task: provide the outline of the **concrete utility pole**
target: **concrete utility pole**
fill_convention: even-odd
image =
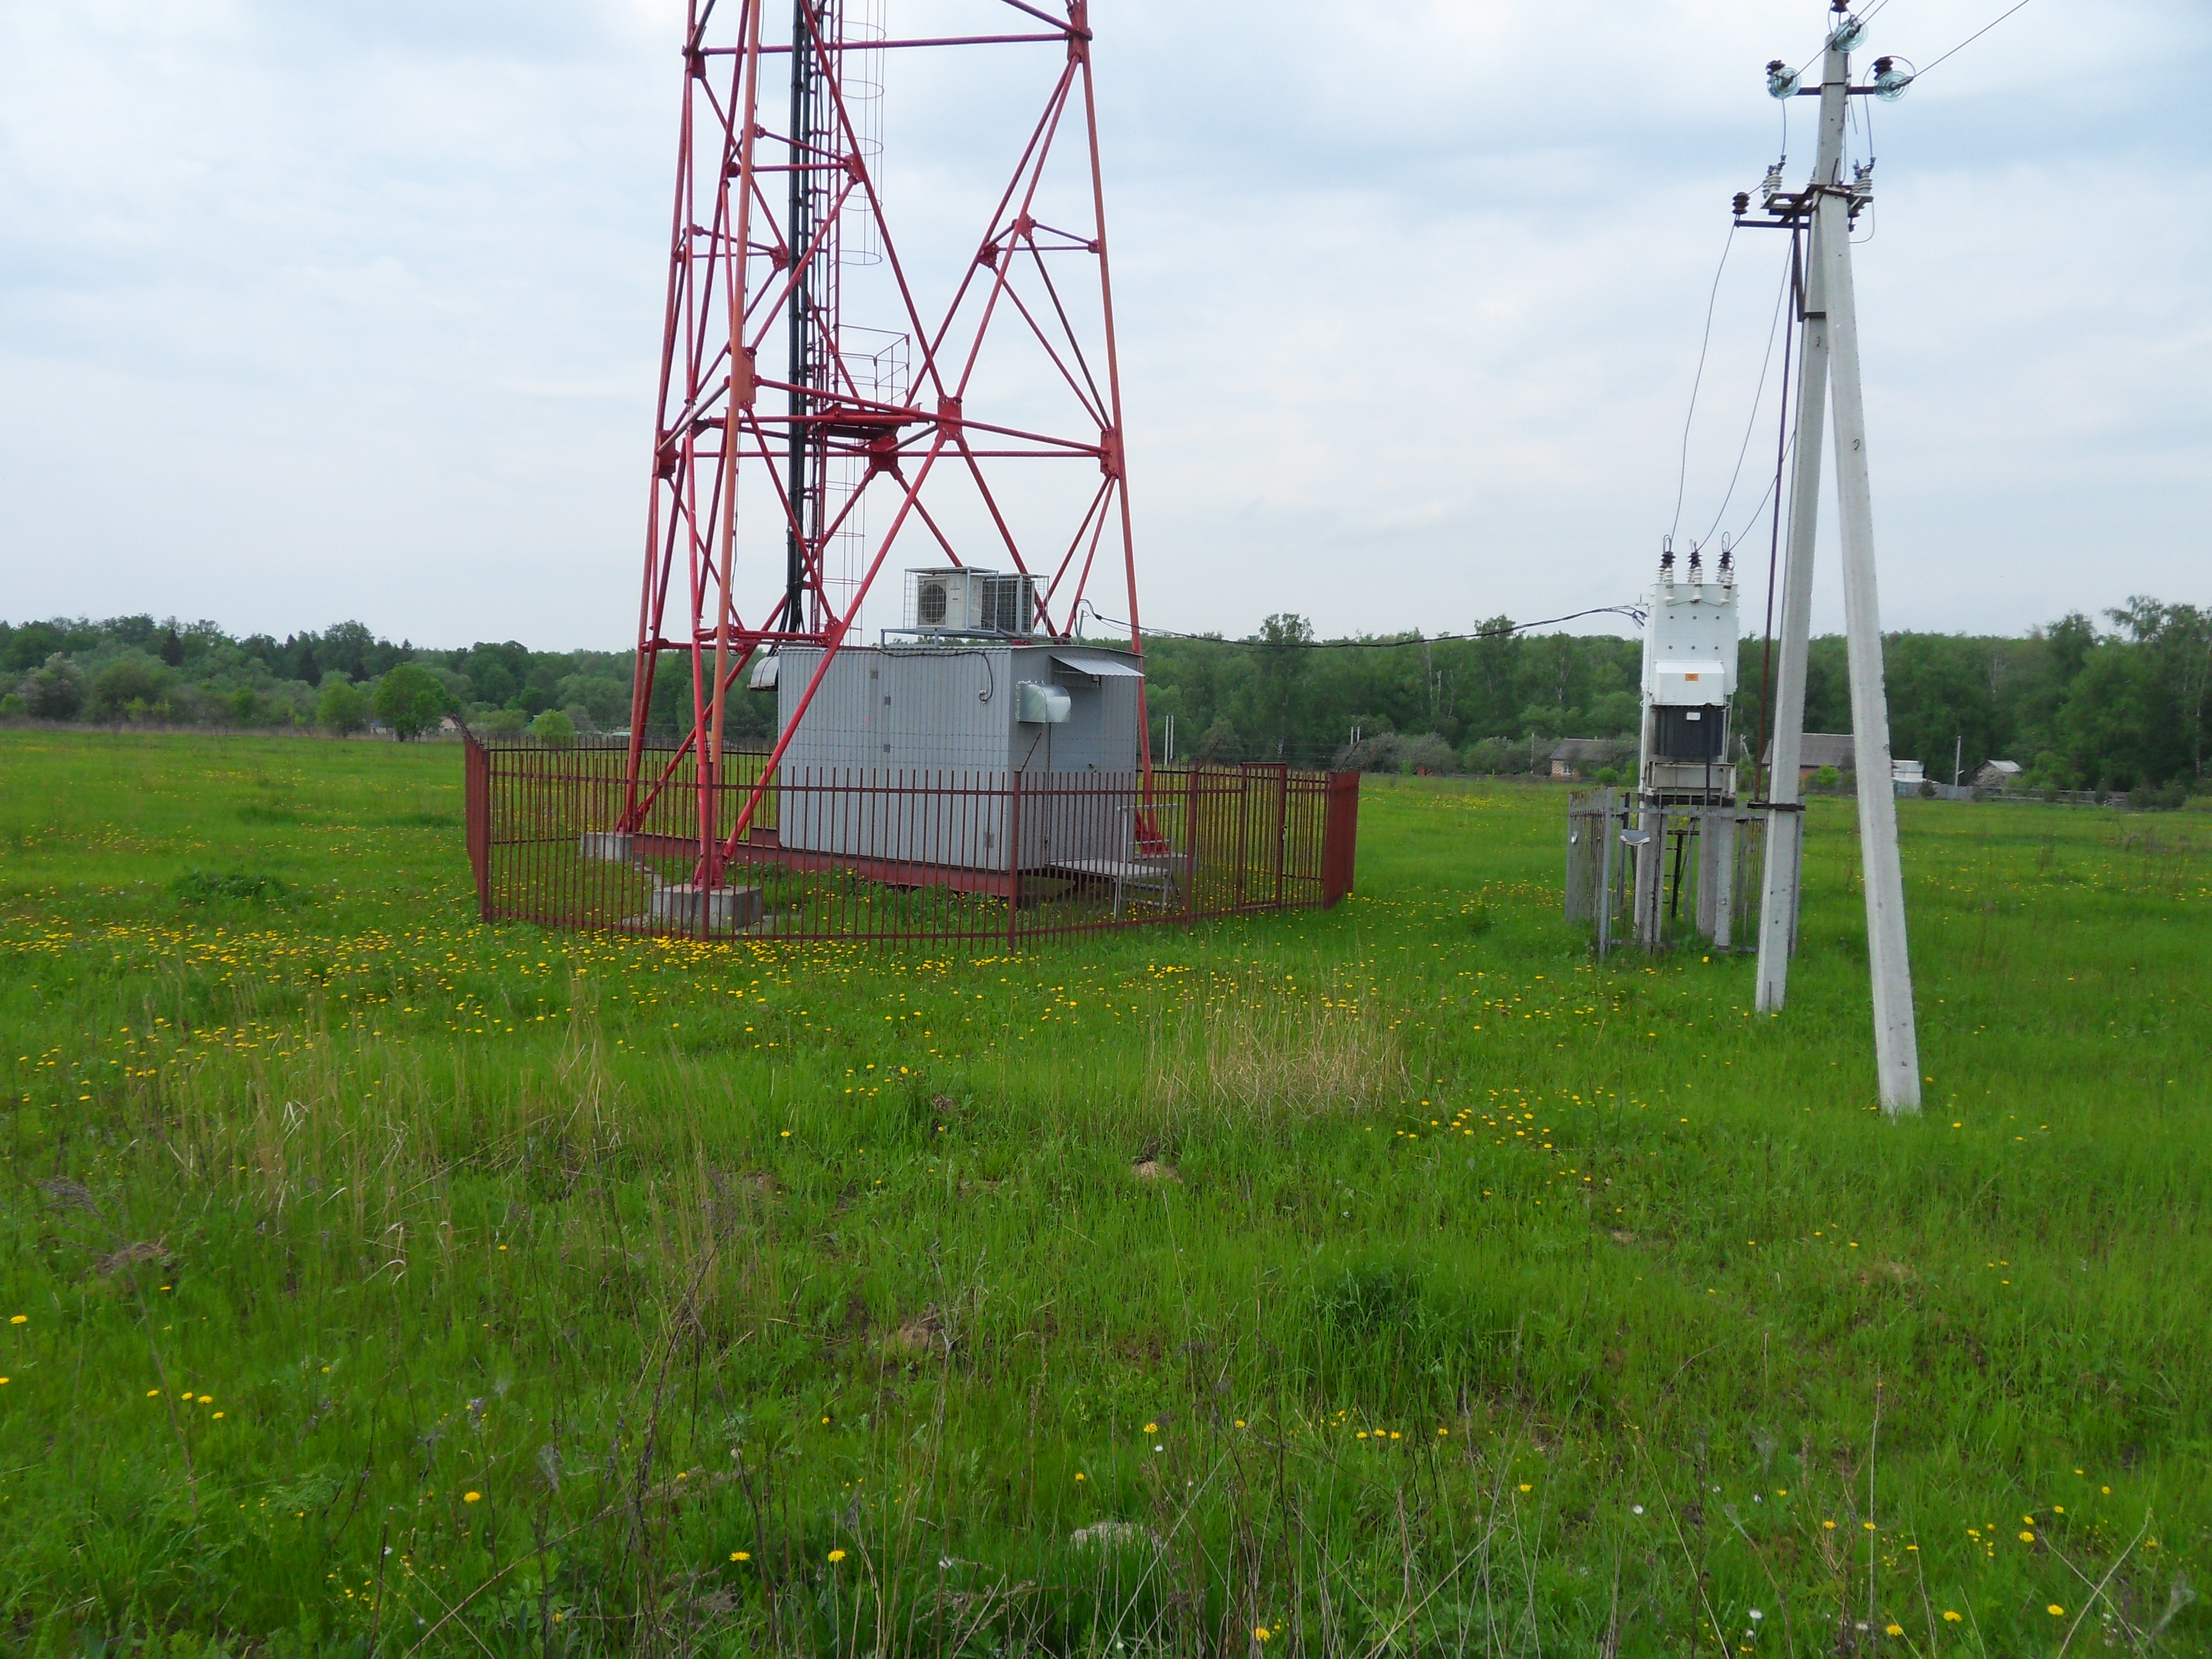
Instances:
[[[1757,1007],[1777,1012],[1785,1001],[1789,957],[1796,944],[1802,847],[1802,806],[1799,785],[1811,579],[1817,522],[1823,410],[1831,371],[1855,764],[1881,1100],[1891,1115],[1919,1110],[1920,1085],[1889,744],[1850,238],[1852,206],[1870,194],[1871,161],[1848,183],[1842,177],[1843,141],[1849,86],[1849,55],[1863,29],[1836,0],[1834,22],[1823,58],[1819,143],[1811,183],[1796,199],[1771,194],[1766,206],[1795,226],[1810,218],[1810,240],[1802,303],[1804,340],[1777,687],[1766,861],[1760,926]]]

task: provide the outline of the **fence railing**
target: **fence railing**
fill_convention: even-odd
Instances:
[[[780,768],[715,881],[702,890],[698,874],[734,827],[764,768],[764,755],[728,753],[722,780],[702,792],[694,760],[684,751],[647,750],[634,787],[624,749],[470,744],[466,766],[467,842],[482,915],[556,926],[700,937],[1019,939],[1080,930],[1333,904],[1352,889],[1359,777],[1273,765],[1157,767],[1148,799],[1140,775]]]

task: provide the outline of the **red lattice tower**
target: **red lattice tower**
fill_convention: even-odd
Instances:
[[[698,883],[718,884],[821,680],[894,552],[940,563],[1008,564],[1036,578],[1032,637],[1071,637],[1104,549],[1110,572],[1117,544],[1133,650],[1141,653],[1086,1],[1068,0],[1064,17],[1016,0],[975,0],[990,22],[1018,16],[1017,30],[890,39],[864,11],[872,0],[794,0],[771,17],[760,0],[691,0],[685,40],[682,125],[631,726],[625,830],[685,769],[698,800]],[[1013,119],[994,203],[952,258],[903,260],[880,193],[879,65],[921,53],[1020,54],[991,72],[1036,64],[1036,116],[990,90],[975,113]],[[721,806],[726,696],[755,653],[790,643],[823,647],[811,680],[734,819]],[[645,760],[644,737],[656,677],[669,653],[690,658],[691,725],[673,761]],[[941,210],[924,227],[929,240],[946,241]],[[1139,725],[1150,793],[1148,722]]]

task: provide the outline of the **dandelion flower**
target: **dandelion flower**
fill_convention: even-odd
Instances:
[[[2061,1605],[2055,1602],[2048,1605],[2047,1611],[2051,1616],[2057,1617],[2064,1615],[2065,1608]]]
[[[1253,1636],[1255,1640],[1263,1643],[1270,1639],[1273,1633],[1269,1628],[1264,1626],[1257,1626],[1253,1628]]]
[[[749,1552],[740,1550],[731,1553],[730,1559],[734,1562],[743,1562],[749,1561],[750,1558]]]
[[[11,1317],[9,1322],[11,1325],[22,1325],[27,1323],[27,1316],[19,1314]]]
[[[1822,1524],[1824,1529],[1835,1529],[1836,1523],[1832,1520],[1823,1520]]]
[[[1148,1422],[1144,1427],[1144,1432],[1148,1435],[1154,1434],[1159,1431],[1157,1422]]]
[[[837,1548],[830,1552],[827,1559],[833,1564],[840,1562],[846,1558],[847,1553],[843,1548]]]
[[[1886,1633],[1893,1637],[1904,1634],[1902,1626],[1893,1622],[1886,1626]]]
[[[1519,1487],[1520,1492],[1526,1493],[1532,1491],[1532,1485],[1528,1483],[1522,1483]]]
[[[1074,1480],[1078,1482],[1082,1482],[1085,1480],[1086,1477],[1083,1472],[1078,1472],[1074,1476]]]
[[[1942,1616],[1946,1622],[1958,1623],[1961,1621],[1963,1615],[1954,1610],[1946,1610]]]
[[[150,1389],[147,1391],[147,1397],[158,1397],[160,1393],[160,1389]]]
[[[466,1504],[474,1504],[480,1501],[482,1495],[479,1492],[474,1490],[465,1491],[463,1496],[463,1501]]]
[[[2017,1535],[2021,1541],[2033,1544],[2035,1540],[2036,1534],[2032,1531],[2023,1530]]]

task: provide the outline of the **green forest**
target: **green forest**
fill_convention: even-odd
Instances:
[[[1146,643],[1154,743],[1184,757],[1358,766],[1364,769],[1501,774],[1543,770],[1559,738],[1632,736],[1637,724],[1638,640],[1603,635],[1522,634],[1501,616],[1461,636],[1318,640],[1304,617],[1284,614],[1247,638],[1155,636]],[[277,638],[140,616],[0,623],[0,720],[422,736],[451,719],[482,733],[533,733],[556,741],[628,728],[631,653],[534,651],[515,641],[442,649],[384,640],[357,621]],[[2203,789],[2208,683],[2212,681],[2212,611],[2140,597],[2097,619],[2075,612],[2020,636],[1896,633],[1886,643],[1893,754],[1923,761],[1931,779],[2001,758],[2019,763],[2027,787]],[[1806,720],[1808,731],[1850,731],[1843,639],[1826,635],[1812,641]],[[1765,644],[1743,641],[1735,725],[1740,750],[1764,731]],[[689,725],[690,675],[679,667],[658,684],[647,730],[673,738]],[[765,737],[773,726],[773,696],[741,693],[732,721],[740,737]]]

